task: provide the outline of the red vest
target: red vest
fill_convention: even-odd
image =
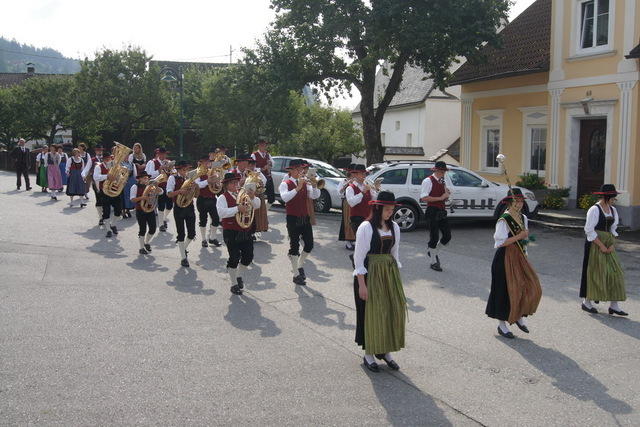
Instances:
[[[177,175],[175,177],[174,175],[175,183],[174,191],[180,190],[185,180],[186,179]],[[175,199],[178,197],[176,196],[175,196],[171,198],[175,203]]]
[[[353,190],[355,196],[363,192],[363,196],[361,202],[355,206],[350,208],[350,216],[355,217],[355,216],[367,218],[370,214],[371,208],[368,201],[371,201],[371,195],[370,191],[362,192],[357,185],[352,183],[350,186]]]
[[[234,216],[227,218],[221,218],[221,222],[223,229],[233,230],[238,231],[246,231],[238,224],[234,214]],[[237,206],[236,199],[232,194],[227,191],[226,190],[223,194],[226,199],[228,208],[231,208]]]
[[[153,160],[155,169],[153,169],[157,171],[161,168],[162,164],[160,160],[156,158],[156,159]],[[166,191],[166,187],[167,181],[163,182],[164,183],[159,184],[159,187]]]
[[[100,163],[99,166],[100,166],[101,174],[104,175],[108,174],[109,173],[109,169],[103,164],[105,163]],[[99,189],[102,193],[103,183],[104,185],[104,180],[98,183]]]
[[[199,193],[199,197],[210,198],[215,198],[216,196],[210,189],[208,183],[204,188],[200,188]],[[204,175],[199,177],[202,180],[206,181],[207,179],[207,175]]]
[[[433,197],[438,197],[442,196],[445,192],[445,185],[439,182],[439,180],[432,175],[428,178],[432,181],[432,187],[431,191],[428,196]],[[440,200],[442,201],[428,202],[428,206],[433,206],[441,209],[445,209],[445,200]]]
[[[260,169],[262,172],[262,169],[268,165],[270,156],[267,152],[264,156],[259,152],[261,151],[257,151],[253,153],[253,154],[256,160],[256,169]],[[270,176],[270,172],[269,174],[265,174],[265,176]]]
[[[137,184],[137,188],[136,197],[141,197],[143,194],[146,187],[146,185],[143,185]],[[142,211],[142,209],[140,205],[140,201],[139,201],[135,203],[135,209],[139,211]]]
[[[291,200],[286,203],[286,214],[289,215],[299,217],[304,217],[309,216],[307,198],[308,200],[307,186],[305,185]],[[291,179],[287,179],[286,181],[289,191],[295,189],[298,185]]]
[[[82,161],[78,163],[77,163],[72,159],[69,160],[71,163],[69,167],[70,171],[73,170],[80,170],[80,171],[84,168],[84,164]]]

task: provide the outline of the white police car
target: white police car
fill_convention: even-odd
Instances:
[[[431,175],[434,162],[426,161],[399,161],[374,164],[367,168],[370,179],[383,178],[382,189],[394,192],[399,205],[394,215],[394,220],[399,224],[401,231],[412,231],[424,217],[426,203],[419,202],[422,180]],[[449,169],[445,177],[445,181],[452,194],[447,206],[447,211],[450,218],[497,218],[504,211],[505,205],[500,203],[508,194],[508,185],[492,182],[463,167],[452,165],[447,165]],[[523,209],[523,214],[528,215],[537,213],[538,204],[533,193],[529,190],[519,187],[527,199]]]

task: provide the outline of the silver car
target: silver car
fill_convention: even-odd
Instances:
[[[346,177],[341,171],[327,163],[315,159],[301,158],[317,170],[318,177],[325,181],[325,186],[321,191],[321,195],[315,202],[315,210],[319,212],[327,212],[332,208],[342,209],[342,201],[338,189]],[[272,158],[274,163],[272,171],[272,176],[277,200],[281,201],[279,194],[279,186],[288,173],[287,168],[291,160],[296,159],[301,157],[273,156]]]

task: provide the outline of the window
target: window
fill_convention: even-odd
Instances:
[[[532,171],[544,171],[546,164],[546,151],[547,129],[546,127],[529,127],[529,134],[530,154],[529,169]]]
[[[415,168],[415,166],[412,170],[412,175],[411,184],[414,185],[421,185],[423,180],[431,175],[433,172],[431,168]]]
[[[383,178],[382,185],[386,185],[401,184],[399,185],[405,184],[407,180],[408,170],[406,169],[391,169],[381,174],[379,177]]]
[[[484,144],[486,157],[485,160],[485,168],[498,168],[499,166],[498,162],[496,158],[500,151],[500,128],[488,128],[488,127],[484,129]]]
[[[316,171],[319,177],[324,178],[330,177],[331,178],[345,178],[345,175],[343,174],[337,169],[327,164],[312,163],[312,167],[316,168]]]
[[[396,121],[395,124],[395,130],[400,130],[400,121]]]
[[[281,158],[274,158],[273,160],[274,164],[272,169],[275,171],[281,172],[285,172],[284,166],[285,160],[286,159]]]
[[[411,147],[412,145],[412,133],[407,133],[406,144],[407,147]]]
[[[588,49],[600,46],[605,46],[609,44],[609,0],[588,0],[580,2],[580,49]]]
[[[483,183],[482,179],[468,172],[461,170],[455,169],[451,169],[448,173],[449,178],[454,186],[473,187],[481,187]]]

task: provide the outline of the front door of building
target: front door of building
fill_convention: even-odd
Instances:
[[[596,120],[582,120],[580,130],[580,142],[578,172],[578,196],[598,190],[604,181],[604,175],[606,152],[606,119],[598,119]]]

